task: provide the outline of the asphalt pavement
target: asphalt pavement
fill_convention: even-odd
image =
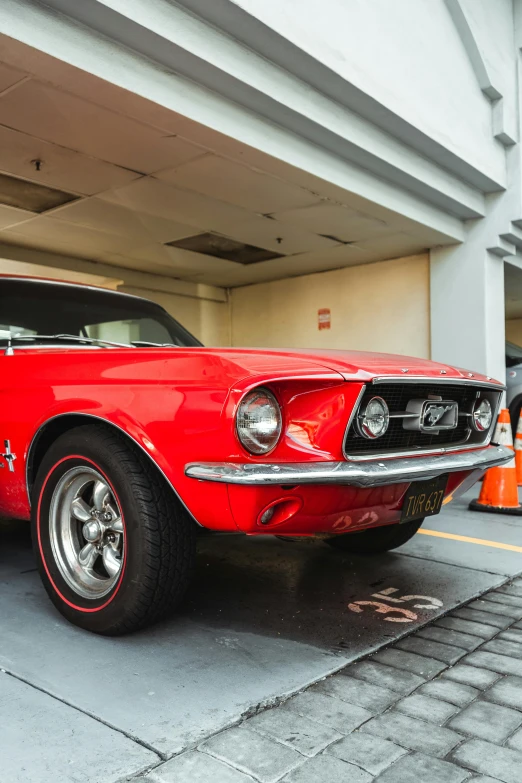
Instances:
[[[179,614],[164,624],[128,637],[105,640],[65,623],[50,604],[35,572],[27,526],[6,523],[0,527],[0,582],[3,593],[0,618],[0,783],[115,783],[145,773],[184,751],[196,748],[219,732],[277,704],[357,660],[401,639],[522,572],[522,518],[481,514],[467,511],[469,496],[444,509],[441,515],[425,521],[422,532],[400,550],[373,558],[350,557],[319,542],[288,543],[274,538],[250,538],[226,535],[203,537],[193,586]],[[244,780],[235,769],[223,781]],[[187,772],[187,782],[211,779]],[[184,782],[179,769],[174,780]]]

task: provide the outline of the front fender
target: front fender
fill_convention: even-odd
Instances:
[[[202,525],[217,530],[237,530],[225,487],[204,485],[186,476],[184,471],[186,463],[221,461],[258,463],[275,459],[284,462],[342,460],[342,440],[349,416],[361,388],[361,383],[345,383],[338,374],[303,375],[295,378],[268,373],[237,379],[206,363],[197,373],[189,357],[180,356],[176,364],[162,358],[138,363],[133,355],[133,361],[114,363],[112,351],[92,356],[69,351],[49,356],[43,353],[25,355],[21,352],[10,359],[10,373],[0,391],[0,439],[9,438],[17,457],[15,473],[0,472],[0,514],[27,519],[30,515],[30,490],[42,455],[56,437],[68,428],[93,420],[115,428],[151,460],[195,519]],[[285,411],[285,433],[273,453],[257,458],[245,452],[235,435],[234,418],[237,405],[247,388],[262,383],[274,391]]]
[[[86,400],[84,405],[73,404],[57,406],[49,415],[40,417],[35,428],[30,437],[24,457],[26,478],[24,490],[24,498],[17,503],[18,513],[13,510],[16,516],[28,517],[30,513],[30,501],[31,491],[41,458],[55,439],[68,430],[83,424],[98,423],[114,429],[142,452],[162,475],[182,504],[198,524],[225,530],[233,530],[237,529],[230,510],[226,488],[222,487],[219,492],[193,493],[189,492],[183,497],[179,490],[177,472],[167,449],[161,448],[168,443],[167,439],[154,439],[149,429],[124,410],[117,408],[101,408]],[[216,512],[220,524],[216,525]],[[212,511],[210,518],[208,512],[209,507]],[[189,482],[190,489],[194,482]]]

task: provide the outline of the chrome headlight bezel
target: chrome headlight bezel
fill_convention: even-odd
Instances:
[[[245,394],[238,405],[235,417],[235,429],[237,437],[242,447],[250,454],[257,456],[268,454],[276,447],[280,439],[283,427],[283,418],[281,408],[274,394],[263,387],[258,387]],[[262,414],[257,422],[257,430],[253,416],[256,410],[257,403],[257,412]],[[266,415],[269,410],[272,415],[272,423],[268,421],[269,417]],[[263,425],[263,408],[265,413]]]
[[[490,429],[493,422],[493,410],[490,400],[482,396],[477,398],[473,406],[471,418],[473,428],[478,432],[488,432]],[[487,422],[485,425],[481,418],[484,416],[484,408],[486,410]],[[483,408],[481,412],[478,411]]]
[[[378,396],[374,396],[365,404],[364,408],[358,411],[355,421],[357,432],[363,437],[370,440],[374,440],[381,437],[387,432],[390,418],[388,405],[382,397]],[[376,421],[380,421],[383,425],[377,433],[372,425]],[[381,412],[379,413],[379,407]]]

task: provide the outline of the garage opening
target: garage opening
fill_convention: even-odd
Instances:
[[[426,247],[445,238],[393,212],[235,140],[140,98],[86,73],[4,36],[0,71],[0,272],[37,275],[96,284],[148,297],[162,305],[205,344],[357,348],[429,355],[429,264]],[[400,324],[394,314],[401,309]]]

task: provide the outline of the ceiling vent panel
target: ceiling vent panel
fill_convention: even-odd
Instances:
[[[75,200],[78,196],[59,190],[4,174],[0,173],[0,204],[23,209],[35,213],[41,213]]]
[[[284,256],[267,249],[244,243],[216,233],[207,232],[166,243],[168,246],[222,259],[245,265],[253,264]]]

